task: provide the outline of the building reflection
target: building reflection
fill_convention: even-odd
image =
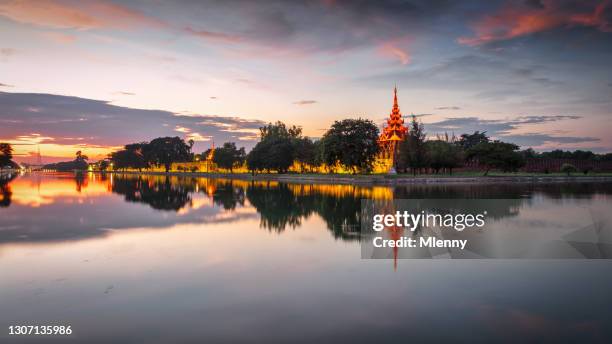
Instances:
[[[489,185],[469,184],[458,185],[442,184],[423,184],[398,187],[348,185],[282,183],[274,181],[253,181],[218,178],[214,179],[163,175],[111,174],[34,174],[18,177],[4,175],[0,180],[0,207],[6,208],[21,207],[14,223],[0,220],[0,224],[16,229],[10,233],[6,232],[5,239],[26,238],[50,238],[54,235],[51,230],[44,234],[35,229],[58,226],[57,232],[62,238],[100,235],[102,228],[167,227],[177,223],[204,224],[258,215],[260,228],[279,233],[302,226],[304,221],[313,216],[321,218],[334,238],[358,241],[361,237],[361,199],[373,199],[394,206],[392,200],[412,199],[419,208],[435,212],[437,208],[444,212],[470,213],[486,207],[489,218],[496,219],[518,216],[522,209],[540,198],[547,198],[551,202],[563,202],[564,198],[604,198],[612,194],[612,185],[608,183],[560,184],[493,184]],[[111,208],[115,211],[131,211],[120,218],[98,215]],[[59,220],[49,220],[59,212],[82,214],[82,218],[68,216]],[[460,202],[459,199],[473,199],[473,202]],[[133,203],[135,207],[127,207],[124,202]],[[112,195],[121,195],[122,201],[118,200]],[[490,198],[504,201],[489,202]],[[148,205],[144,209],[136,204]],[[36,212],[30,208],[40,208]]]

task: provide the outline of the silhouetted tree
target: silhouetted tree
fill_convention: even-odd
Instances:
[[[566,173],[567,176],[570,176],[570,174],[576,172],[577,170],[577,169],[574,165],[567,163],[563,163],[560,168],[560,172],[565,173]]]
[[[486,131],[484,132],[475,131],[473,134],[462,134],[459,139],[456,143],[460,146],[465,150],[467,150],[481,143],[486,143],[490,142],[490,138],[486,135]]]
[[[330,129],[326,132],[321,140],[323,145],[322,150],[323,161],[330,166],[340,163],[340,164],[354,173],[359,170],[364,171],[370,171],[379,149],[377,140],[379,133],[377,126],[371,120],[361,119],[347,119],[339,121],[335,121],[332,125]]]
[[[223,146],[216,149],[213,157],[213,161],[218,166],[222,168],[229,169],[232,173],[234,167],[237,167],[243,164],[246,158],[246,155],[244,147],[237,149],[234,142],[226,142]]]
[[[150,162],[157,165],[163,165],[167,173],[170,170],[171,164],[175,162],[183,162],[190,161],[192,158],[191,148],[184,140],[178,137],[161,137],[153,140],[144,147],[144,154],[146,161]]]
[[[460,147],[449,142],[438,140],[434,140],[425,142],[425,146],[428,166],[432,168],[437,174],[442,169],[448,169],[451,175],[453,169],[461,165],[464,159],[463,152]]]
[[[8,143],[0,143],[0,168],[10,164],[12,160],[13,156],[13,154],[12,156],[13,150],[12,146]]]
[[[307,137],[300,138],[294,139],[295,155],[295,160],[300,163],[301,168],[303,173],[304,165],[313,166],[317,165],[317,147],[313,141]]]
[[[427,159],[425,145],[426,134],[422,123],[418,121],[415,115],[412,115],[408,134],[405,140],[400,142],[398,152],[396,159],[396,168],[404,171],[409,168],[411,169],[414,175],[419,170],[427,166]]]
[[[484,175],[486,176],[491,169],[494,168],[500,169],[505,172],[512,172],[516,171],[526,163],[523,157],[518,151],[519,147],[514,144],[502,142],[497,140],[492,142],[483,142],[476,145],[466,151],[467,157],[470,158],[477,158],[480,164],[485,170]]]
[[[246,160],[248,168],[253,171],[268,170],[275,170],[281,173],[286,173],[290,166],[292,165],[295,158],[295,149],[294,140],[301,138],[301,128],[294,126],[288,127],[283,123],[279,121],[274,124],[269,124],[260,128],[260,141],[256,145],[249,153]]]

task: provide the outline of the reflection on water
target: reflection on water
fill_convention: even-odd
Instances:
[[[544,199],[551,204],[562,204],[567,201],[583,199],[588,202],[609,197],[612,193],[612,183],[470,185],[452,184],[417,185],[394,187],[312,184],[288,184],[271,181],[253,181],[167,176],[109,175],[111,174],[82,174],[32,175],[19,178],[5,178],[0,184],[2,192],[2,206],[8,207],[13,200],[16,205],[4,213],[3,230],[0,234],[0,242],[52,240],[78,239],[104,233],[104,229],[123,229],[137,227],[165,227],[177,223],[208,223],[219,221],[239,220],[244,214],[259,215],[260,227],[277,232],[299,228],[304,220],[314,215],[322,219],[335,238],[359,240],[360,199],[392,200],[397,199],[423,199],[424,208],[433,209],[440,203],[434,199],[466,198],[483,199],[507,199],[503,202],[494,202],[488,209],[488,217],[494,219],[518,216],[522,207],[528,207],[535,200]],[[460,213],[474,212],[473,204],[458,203],[451,205]],[[115,195],[120,195],[125,202],[119,201]],[[55,218],[58,213],[69,214]],[[149,209],[137,205],[139,204],[148,205]],[[112,216],[118,212],[123,216]]]
[[[11,189],[8,184],[16,177],[15,173],[10,175],[0,175],[0,193],[2,197],[1,199],[0,197],[0,207],[6,207],[10,206],[11,202],[12,193]]]
[[[442,199],[457,198],[502,199],[488,215],[497,220],[510,220],[520,229],[521,224],[540,225],[548,230],[560,225],[576,226],[572,209],[595,204],[608,204],[612,198],[612,183],[471,185],[415,185],[396,187],[306,184],[180,177],[101,174],[35,174],[0,178],[0,304],[0,324],[72,322],[78,341],[105,342],[132,337],[134,342],[203,341],[243,342],[256,340],[277,341],[392,341],[455,340],[488,341],[502,334],[508,341],[539,340],[585,340],[606,342],[610,337],[612,268],[608,261],[557,262],[535,261],[403,261],[395,271],[388,261],[360,261],[359,234],[361,199]],[[469,205],[457,203],[458,211],[469,211]]]

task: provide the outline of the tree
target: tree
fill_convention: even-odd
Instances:
[[[145,168],[148,168],[150,163],[147,160],[145,154],[146,148],[149,143],[147,142],[142,142],[138,143],[134,143],[125,145],[125,150],[129,151],[128,158],[128,163],[129,167],[137,169],[140,171]]]
[[[279,121],[274,124],[271,123],[265,126],[260,128],[260,140],[247,156],[247,165],[250,171],[269,170],[275,170],[279,173],[286,173],[293,162],[295,158],[295,141],[301,138],[301,128],[294,126],[288,128],[284,123]]]
[[[407,168],[411,168],[414,174],[416,174],[417,170],[426,166],[427,162],[425,143],[426,135],[423,124],[417,120],[416,116],[412,115],[409,133],[404,141],[400,142],[396,162],[396,167],[401,170],[405,171]]]
[[[76,152],[76,155],[75,162],[84,162],[88,160],[88,158],[85,154],[84,156],[80,150]]]
[[[81,152],[80,150],[76,152],[75,157],[74,164],[74,168],[72,169],[81,170],[87,170],[88,166],[87,159],[88,161],[88,157]]]
[[[294,147],[290,139],[278,139],[276,140],[269,140],[263,141],[257,144],[259,149],[254,152],[262,152],[257,163],[265,170],[275,170],[279,173],[286,173],[291,165],[293,164],[294,156]]]
[[[463,152],[460,147],[449,142],[438,140],[434,140],[425,142],[425,147],[427,154],[427,160],[428,166],[434,170],[436,174],[442,169],[448,169],[451,175],[453,168],[460,166],[463,160]]]
[[[10,161],[11,163],[13,157],[12,152],[13,154],[13,149],[11,145],[8,143],[0,143],[0,168],[6,165],[10,164]]]
[[[496,140],[492,142],[482,142],[468,149],[466,153],[468,158],[477,158],[479,163],[485,170],[485,177],[492,168],[498,168],[505,172],[512,172],[516,171],[526,163],[523,157],[518,151],[519,147],[515,144],[507,143]]]
[[[263,127],[259,128],[261,141],[264,141],[269,139],[290,138],[297,138],[301,137],[302,131],[300,127],[295,126],[287,127],[282,121],[278,121],[274,124],[270,123]]]
[[[304,166],[313,166],[317,165],[317,147],[313,141],[307,137],[300,138],[294,139],[295,155],[295,160],[300,163],[301,168],[303,173]]]
[[[146,161],[158,165],[163,165],[167,173],[170,170],[171,164],[175,162],[183,162],[190,161],[192,157],[191,149],[188,144],[186,144],[184,140],[178,137],[161,137],[153,140],[144,147],[144,154]]]
[[[259,171],[265,169],[265,164],[263,160],[264,154],[265,154],[263,145],[260,142],[249,152],[246,158],[247,168],[254,173],[255,171]]]
[[[133,167],[132,163],[134,160],[133,151],[123,149],[112,153],[111,152],[110,158],[113,163],[113,167],[118,170],[124,169],[128,168]]]
[[[149,166],[149,163],[148,163],[144,153],[148,144],[147,142],[142,142],[138,143],[129,144],[125,145],[123,150],[116,151],[111,154],[111,160],[115,168],[118,169],[134,168],[140,170]]]
[[[324,135],[322,139],[323,157],[324,162],[331,166],[335,165],[337,162],[354,173],[358,170],[366,171],[370,171],[371,169],[379,148],[377,141],[379,134],[378,128],[371,120],[361,119],[346,119],[341,121],[335,121],[330,128]]]
[[[222,168],[228,169],[233,173],[233,168],[242,165],[246,159],[246,155],[244,147],[237,149],[234,142],[227,142],[221,147],[216,149],[213,158],[213,162]]]
[[[574,165],[567,163],[563,163],[560,168],[560,172],[568,174],[566,175],[569,176],[571,175],[569,174],[576,172],[577,170],[577,169]]]
[[[526,159],[532,159],[540,157],[538,156],[540,155],[531,148],[529,148],[524,150],[523,150],[520,152],[522,156]]]
[[[475,131],[473,134],[462,134],[460,138],[456,143],[465,150],[467,150],[481,143],[486,143],[490,142],[490,138],[486,135],[486,131],[484,132]]]
[[[99,163],[99,170],[102,171],[106,171],[108,169],[109,165],[109,164],[108,160],[101,160]]]

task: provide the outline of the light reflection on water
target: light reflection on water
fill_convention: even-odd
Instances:
[[[500,215],[519,221],[538,221],[530,210],[533,202],[544,203],[547,213],[556,215],[555,221],[572,221],[562,210],[577,205],[611,201],[612,184],[432,185],[391,188],[338,185],[285,184],[234,180],[153,176],[144,177],[112,175],[33,174],[0,183],[0,324],[4,330],[10,324],[72,324],[75,341],[106,342],[117,340],[137,342],[198,342],[287,341],[296,342],[347,341],[360,342],[445,340],[490,341],[502,334],[507,341],[542,340],[608,342],[612,335],[609,325],[612,321],[612,261],[501,261],[497,260],[455,261],[402,260],[396,271],[388,260],[361,260],[358,233],[360,198],[493,198],[516,199],[519,206],[500,210]]]

